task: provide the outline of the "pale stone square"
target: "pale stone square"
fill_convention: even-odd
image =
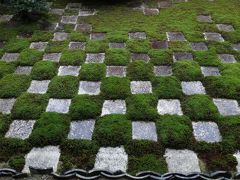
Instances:
[[[193,60],[193,56],[192,53],[186,52],[174,52],[173,55],[173,60],[174,62],[184,60]]]
[[[61,23],[66,24],[76,24],[78,19],[78,16],[62,16]]]
[[[181,104],[179,100],[177,99],[160,99],[158,102],[157,109],[159,114],[162,115],[167,115],[165,114],[174,115],[183,115],[182,109],[181,108]]]
[[[58,76],[69,76],[67,75],[72,76],[78,76],[79,74],[79,72],[81,68],[81,66],[60,66],[58,70]]]
[[[17,99],[11,98],[13,99],[0,99],[0,113],[5,114],[10,114],[14,104],[16,100]]]
[[[119,77],[125,77],[126,75],[126,67],[124,66],[107,66],[107,70],[106,77],[114,76]]]
[[[43,81],[32,80],[30,86],[27,91],[29,93],[44,94],[47,92],[50,81],[51,80],[41,80]]]
[[[46,109],[46,112],[52,112],[61,113],[65,114],[69,112],[69,107],[71,103],[71,99],[51,99],[53,98],[49,99],[48,105]]]
[[[62,32],[57,32],[53,34],[55,35],[54,36],[53,41],[64,41],[68,39],[69,35],[68,33]]]
[[[221,34],[213,32],[205,32],[204,34],[203,32],[205,40],[209,41],[224,42],[225,41],[222,36]]]
[[[59,62],[61,57],[61,53],[50,53],[48,54],[44,54],[43,59],[44,61],[48,61]]]
[[[232,48],[236,51],[240,51],[240,43],[236,43],[238,44],[232,44]]]
[[[130,32],[129,35],[129,39],[137,40],[146,39],[146,33],[144,32]]]
[[[101,82],[84,81],[83,81],[80,81],[78,94],[83,94],[94,95],[98,95],[100,94],[100,90]]]
[[[126,44],[124,43],[115,42],[111,42],[110,44],[109,42],[109,48],[125,48],[126,46]]]
[[[30,75],[32,70],[32,66],[18,66],[15,71],[15,74],[24,75]]]
[[[207,45],[203,42],[194,42],[196,43],[191,43],[192,50],[197,51],[207,51],[208,49]]]
[[[218,68],[218,67],[204,66],[201,67],[202,75],[203,73],[204,77],[211,76],[220,76],[220,72]]]
[[[159,9],[155,8],[144,8],[143,11],[144,15],[158,15],[159,13]]]
[[[226,24],[218,24],[216,25],[219,31],[227,32],[231,32],[235,30],[234,29],[232,25]]]
[[[150,58],[148,54],[140,53],[132,53],[131,56],[131,60],[134,61],[138,60],[142,60],[146,62],[149,62],[150,60]]]
[[[6,53],[2,56],[1,60],[7,62],[12,62],[17,61],[20,55],[19,53]]]
[[[76,24],[75,28],[73,29],[76,31],[84,32],[88,32],[88,33],[92,31],[92,25],[84,23],[80,24]]]
[[[126,114],[126,104],[125,100],[105,100],[102,108],[102,112],[101,116],[107,115],[110,114]]]
[[[168,41],[186,41],[184,34],[181,32],[168,32],[166,33]]]
[[[88,16],[92,16],[97,14],[97,11],[94,9],[82,9],[79,11],[79,15],[77,15],[81,17],[82,15],[83,17]]]
[[[227,54],[218,54],[218,58],[220,59],[222,63],[236,63],[237,62],[234,56],[235,55]]]
[[[76,49],[85,50],[85,44],[87,43],[83,42],[70,42],[69,47],[69,49]]]
[[[158,138],[157,137],[156,127],[154,122],[147,122],[136,121],[132,122],[132,139],[143,140],[157,141]]]
[[[63,14],[65,10],[64,9],[56,8],[51,8],[49,11],[50,14],[60,15],[64,15]]]
[[[105,53],[88,53],[86,59],[86,63],[103,63],[105,58]]]
[[[197,21],[199,22],[208,23],[212,23],[213,21],[211,16],[205,15],[200,15],[198,16],[197,17]]]
[[[30,49],[36,49],[40,51],[44,51],[46,48],[48,44],[48,42],[32,42],[30,45]]]
[[[93,32],[95,33],[91,33],[90,36],[90,40],[104,40],[106,36],[106,33],[98,32]]]
[[[152,93],[152,85],[150,81],[132,81],[131,84],[131,93],[134,94],[141,94]]]
[[[218,99],[214,98],[213,101],[216,106],[217,106],[219,113],[223,116],[229,116],[240,115],[240,108],[238,103],[237,100],[225,99]]]
[[[162,77],[167,76],[171,76],[173,74],[172,71],[172,67],[170,66],[154,66],[154,74],[157,76],[164,76]]]
[[[205,88],[204,87],[200,81],[192,81],[190,82],[181,82],[182,90],[185,95],[203,94],[206,94]]]

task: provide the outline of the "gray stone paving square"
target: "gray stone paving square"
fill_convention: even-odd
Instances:
[[[100,90],[101,82],[84,81],[80,81],[79,87],[78,94],[85,94],[92,95],[96,95],[100,94]]]
[[[168,32],[166,33],[168,41],[186,41],[184,34],[181,32]]]
[[[182,109],[181,108],[181,104],[179,100],[177,99],[160,99],[158,102],[157,109],[159,114],[162,115],[168,114],[171,115],[183,115]]]
[[[44,61],[48,61],[59,62],[61,57],[61,53],[50,53],[48,54],[44,54],[43,59]]]
[[[105,59],[105,53],[88,53],[86,59],[85,63],[103,63]]]
[[[25,173],[30,173],[29,167],[33,167],[35,168],[42,169],[53,168],[53,171],[56,172],[60,156],[60,150],[58,146],[44,146],[46,147],[38,148],[33,148],[25,157],[25,164],[24,168],[22,172]]]
[[[88,33],[92,31],[92,25],[84,23],[85,24],[81,23],[83,24],[76,24],[75,28],[73,29],[76,31],[84,32],[88,32]]]
[[[32,132],[35,122],[35,120],[14,120],[10,125],[9,129],[7,133],[5,135],[6,138],[16,138],[24,140],[28,138],[29,138],[29,137]]]
[[[192,81],[190,82],[181,82],[182,90],[185,95],[203,94],[206,94],[205,89],[201,82],[199,81]]]
[[[124,43],[115,42],[111,42],[110,44],[109,42],[109,48],[125,48],[126,46],[126,44]]]
[[[110,114],[126,114],[126,105],[125,100],[105,100],[102,108],[102,112],[101,116],[107,115]]]
[[[235,30],[234,29],[232,25],[226,24],[218,24],[216,25],[219,31],[227,32],[231,32]]]
[[[62,16],[61,23],[66,24],[76,24],[78,19],[78,16]]]
[[[220,59],[222,63],[236,63],[237,62],[234,56],[235,55],[227,54],[218,54],[218,58]]]
[[[56,8],[51,8],[49,11],[50,14],[60,15],[64,15],[62,14],[66,11],[64,9]]]
[[[92,16],[97,14],[97,11],[94,9],[82,9],[79,11],[79,15],[80,17],[83,16],[83,17],[86,16]]]
[[[43,81],[32,80],[31,84],[27,91],[29,93],[45,94],[47,92],[49,83],[50,83],[50,80],[41,80]]]
[[[222,139],[220,132],[216,123],[214,122],[192,122],[193,132],[194,135],[196,140],[199,141],[203,141],[209,143],[220,142]]]
[[[40,51],[44,51],[46,48],[48,44],[48,42],[32,42],[30,45],[30,49],[36,49]]]
[[[155,40],[151,42],[151,47],[154,49],[167,49],[168,47],[168,42],[166,41],[159,41]]]
[[[69,49],[76,49],[85,50],[85,47],[86,43],[84,42],[70,42],[69,45]]]
[[[152,93],[152,85],[150,81],[132,81],[131,84],[131,93],[134,94],[141,94]]]
[[[32,66],[18,66],[15,71],[15,74],[26,75],[30,75],[32,70]]]
[[[81,68],[80,66],[60,66],[58,70],[58,76],[68,76],[66,75],[73,76],[78,76],[79,74],[79,72]]]
[[[238,173],[240,172],[240,153],[238,150],[236,153],[235,152],[233,156],[236,158],[238,164],[237,164],[236,168]]]
[[[238,103],[237,100],[225,99],[215,99],[217,98],[213,99],[214,104],[217,106],[219,113],[223,116],[229,116],[240,115],[240,108]]]
[[[10,114],[14,104],[16,100],[17,99],[11,98],[13,99],[0,99],[0,113],[5,114]]]
[[[186,174],[196,172],[201,172],[197,155],[193,151],[185,149],[184,150],[166,149],[164,157],[166,158],[166,160],[168,168],[168,172],[171,173],[179,173]]]
[[[173,54],[173,58],[174,62],[184,60],[193,60],[193,56],[192,53],[186,52],[174,52]]]
[[[68,139],[77,139],[92,140],[92,136],[94,129],[95,124],[95,120],[85,120],[83,121],[75,121],[71,122],[70,129],[70,131],[68,135]]]
[[[158,140],[157,136],[156,127],[154,122],[145,122],[136,121],[132,122],[132,139],[143,140],[157,141]]]
[[[50,31],[54,31],[58,29],[59,27],[59,23],[55,22],[57,23],[51,23],[45,27],[44,26],[44,30]]]
[[[203,73],[204,77],[211,76],[220,76],[221,75],[219,70],[218,67],[204,66],[201,67],[202,75]]]
[[[154,66],[154,72],[156,76],[171,76],[172,74],[172,67],[170,66]]]
[[[62,32],[57,32],[53,34],[55,35],[54,36],[53,41],[64,41],[68,39],[69,35],[68,33]]]
[[[240,43],[236,43],[238,44],[232,44],[232,48],[236,51],[240,51]]]
[[[107,66],[107,70],[106,77],[114,76],[119,77],[125,77],[126,75],[126,67],[124,66]]]
[[[90,40],[104,40],[106,36],[106,33],[100,32],[94,32],[90,34]]]
[[[146,33],[144,32],[130,32],[129,35],[129,39],[137,40],[146,39]]]
[[[119,147],[104,147],[100,148],[96,156],[96,158],[94,166],[94,170],[106,170],[111,172],[115,172],[120,171],[125,172],[127,171],[128,161],[128,156],[123,146]]]
[[[6,53],[2,56],[1,60],[7,62],[12,62],[17,61],[20,55],[19,53]]]
[[[192,50],[197,51],[207,51],[208,49],[207,45],[203,42],[198,42],[194,43],[191,43]]]
[[[61,113],[65,114],[69,112],[69,107],[71,103],[71,99],[51,99],[53,98],[49,99],[48,105],[46,109],[46,112],[52,112]]]
[[[222,36],[221,34],[213,32],[205,32],[204,34],[203,32],[205,40],[209,41],[224,42],[225,41]]]
[[[199,22],[208,23],[212,23],[213,21],[211,16],[207,15],[200,15],[198,16],[197,17],[197,21]]]
[[[0,15],[0,23],[2,23],[9,22],[13,17],[13,15]]]
[[[131,60],[134,61],[138,60],[142,60],[146,62],[149,62],[150,60],[150,58],[148,54],[138,53],[132,53],[131,56]]]
[[[159,9],[155,8],[144,8],[143,11],[144,15],[158,15],[159,13]]]

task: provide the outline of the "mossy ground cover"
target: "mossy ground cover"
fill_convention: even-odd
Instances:
[[[7,54],[18,53],[19,56],[16,61],[5,62],[4,58],[0,63],[0,99],[16,99],[10,114],[0,112],[0,161],[8,162],[10,166],[20,170],[23,165],[23,157],[34,146],[59,145],[62,152],[61,159],[63,163],[59,171],[71,168],[83,168],[88,170],[93,168],[95,157],[100,147],[109,146],[114,147],[123,145],[129,157],[128,172],[133,174],[139,171],[150,170],[165,173],[167,169],[164,153],[167,148],[193,150],[205,164],[203,171],[226,170],[236,171],[236,161],[232,155],[239,149],[240,137],[240,120],[239,115],[225,117],[220,114],[218,108],[213,102],[213,98],[236,100],[240,105],[240,52],[233,49],[232,44],[240,43],[240,6],[237,0],[225,0],[213,1],[193,0],[189,2],[175,3],[165,9],[161,9],[159,15],[147,16],[124,3],[111,4],[87,3],[88,7],[97,9],[97,15],[78,18],[78,23],[86,23],[92,25],[92,32],[100,32],[105,33],[105,38],[96,40],[90,39],[90,33],[75,31],[73,25],[65,25],[54,31],[47,31],[45,26],[39,22],[29,23],[17,23],[13,20],[8,23],[0,23],[0,43],[4,43],[0,50],[0,59]],[[221,142],[209,143],[196,141],[193,133],[192,122],[204,121],[205,122],[211,121],[217,124],[222,138]],[[90,119],[96,120],[92,140],[68,139],[71,121],[81,121]],[[25,140],[4,137],[12,121],[17,119],[37,121],[29,138]],[[138,121],[146,123],[152,122],[156,125],[157,142],[132,138],[132,121]],[[183,115],[169,114],[161,114],[156,107],[160,99],[173,100],[179,100]],[[114,101],[120,100],[124,101],[126,110],[124,114],[114,114],[101,116],[104,100]],[[50,98],[71,100],[68,113],[64,114],[52,112],[45,112]],[[201,81],[205,89],[205,94],[185,95],[182,90],[182,82]],[[79,85],[80,81],[100,82],[99,95],[79,94]],[[32,80],[50,80],[46,93],[42,94],[26,93]],[[185,37],[186,41],[167,41],[168,47],[154,47],[151,42],[156,41],[162,42],[167,40],[166,32],[182,32]],[[141,94],[132,94],[131,81],[148,81],[151,85],[151,93]],[[76,66],[81,68],[77,76],[58,76],[59,66]],[[108,66],[120,66],[126,68],[126,74],[122,77],[106,77]],[[205,41],[203,32],[216,32],[221,34],[226,42],[219,42]],[[87,55],[92,53],[104,53],[104,59],[102,63],[85,63]],[[219,68],[220,76],[205,77],[202,72],[202,68],[207,66]],[[157,66],[169,66],[173,69],[169,76],[157,76],[155,70]],[[174,62],[173,57],[174,52],[187,52],[192,54],[193,60],[184,59]],[[233,54],[237,63],[221,63],[218,54]],[[43,56],[50,53],[62,53],[58,63],[50,60],[43,61]],[[32,42],[48,42],[45,50],[41,51],[29,48]],[[53,41],[54,33],[60,31],[68,32],[68,37],[62,41]],[[231,32],[221,32],[215,24],[231,24],[235,30]],[[204,42],[209,49],[202,51],[193,49],[189,43]],[[146,39],[129,39],[129,32],[142,32],[146,33]],[[213,22],[209,23],[202,23],[197,21],[197,15],[211,15]],[[29,75],[15,73],[16,68],[20,66],[32,67]],[[69,42],[85,42],[85,48],[79,49],[70,49]],[[62,16],[49,14],[45,18],[51,23],[60,22]],[[52,8],[65,8],[68,2],[67,0],[58,1],[54,0]],[[132,54],[143,54],[151,59],[148,61],[138,60],[132,60]],[[119,48],[110,48],[108,43],[122,43],[123,47]],[[157,1],[154,0],[146,4],[151,7],[157,7]],[[76,11],[65,10],[65,15],[77,15]],[[16,35],[29,33],[32,37],[20,37]]]

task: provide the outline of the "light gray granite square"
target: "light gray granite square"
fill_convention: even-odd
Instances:
[[[171,76],[173,74],[172,71],[172,67],[170,66],[154,66],[154,74],[157,76],[163,76],[163,77],[167,76]]]
[[[71,122],[70,129],[70,131],[68,135],[68,139],[77,139],[92,140],[92,136],[95,124],[95,120],[86,120],[82,121],[75,121]]]
[[[84,81],[80,81],[79,87],[78,94],[83,94],[94,95],[98,95],[100,94],[100,90],[101,82]]]
[[[132,53],[131,56],[131,60],[134,61],[138,60],[142,60],[146,62],[149,62],[150,60],[150,58],[148,54],[140,53]]]
[[[110,43],[109,44],[109,48],[126,48],[126,43],[112,42]]]
[[[61,23],[64,24],[76,24],[78,19],[78,16],[62,16]]]
[[[33,167],[38,169],[42,169],[43,170],[49,168],[53,168],[53,171],[56,172],[60,156],[60,150],[58,146],[44,146],[46,147],[38,148],[33,148],[25,157],[25,164],[24,168],[22,172],[25,173],[30,173],[29,167]]]
[[[232,48],[236,51],[240,51],[240,43],[236,43],[238,44],[232,44]]]
[[[130,32],[129,35],[129,39],[138,40],[146,39],[146,33],[144,32]]]
[[[220,76],[221,75],[219,70],[218,67],[206,66],[202,66],[201,68],[202,74],[205,76],[203,77],[212,76]]]
[[[78,76],[79,74],[79,72],[81,68],[81,66],[60,66],[58,70],[58,76],[68,76],[66,75],[73,76]]]
[[[208,49],[207,45],[203,42],[194,42],[196,43],[191,43],[191,46],[192,50],[197,51],[207,51]]]
[[[192,53],[186,52],[174,52],[173,55],[173,60],[174,62],[184,60],[193,60],[193,56]]]
[[[237,100],[223,99],[215,99],[217,98],[213,99],[214,104],[217,106],[219,113],[223,116],[229,116],[240,115],[240,108],[238,103]]]
[[[61,53],[50,53],[48,54],[44,54],[43,59],[44,61],[48,61],[59,62],[61,57]]]
[[[76,25],[74,29],[75,31],[86,32],[88,33],[92,31],[92,25],[84,23],[80,23],[82,24],[76,24]]]
[[[32,70],[32,66],[18,66],[15,71],[15,74],[26,75],[30,75]]]
[[[143,140],[157,141],[158,138],[157,137],[156,127],[154,122],[147,122],[136,121],[132,122],[132,139]]]
[[[94,9],[82,9],[79,11],[79,15],[78,16],[82,17],[89,16],[93,16],[97,14],[97,11]]]
[[[66,11],[64,9],[56,8],[51,8],[49,11],[50,14],[60,15],[64,15],[62,14]]]
[[[150,81],[132,81],[131,84],[131,93],[134,94],[141,94],[152,93],[152,85]]]
[[[154,40],[152,41],[151,42],[151,48],[156,49],[167,49],[168,47],[168,41],[164,40],[162,41]]]
[[[222,63],[236,63],[237,62],[234,56],[235,55],[227,54],[218,54],[218,58],[220,59]]]
[[[126,105],[125,100],[105,100],[102,108],[102,112],[101,116],[107,115],[110,114],[126,114]]]
[[[160,99],[158,102],[157,109],[159,114],[162,115],[168,114],[171,115],[183,115],[182,109],[181,108],[181,104],[179,100],[177,99]]]
[[[186,41],[184,34],[181,32],[168,32],[166,33],[168,41]]]
[[[70,42],[69,47],[69,49],[76,49],[85,50],[85,47],[86,43],[84,42]]]
[[[48,44],[48,42],[33,42],[31,43],[29,48],[32,49],[36,49],[40,51],[44,51],[46,48]]]
[[[205,32],[204,34],[203,32],[205,40],[209,41],[224,42],[225,41],[222,36],[221,34],[213,32]]]
[[[218,24],[216,25],[219,31],[227,32],[231,32],[235,30],[234,29],[232,25],[226,24]]]
[[[46,109],[46,112],[53,112],[67,114],[69,111],[69,107],[71,103],[71,99],[51,99],[53,98],[49,99],[48,105]]]
[[[106,77],[114,76],[119,77],[125,77],[126,75],[126,67],[124,66],[107,66],[107,70]]]
[[[104,170],[112,172],[115,172],[120,171],[125,172],[127,171],[128,161],[128,156],[123,146],[119,147],[104,147],[100,148],[96,156],[96,158],[94,166],[94,170]]]
[[[159,13],[159,9],[157,8],[144,8],[143,11],[144,15],[158,15]]]
[[[1,60],[7,62],[12,62],[17,61],[20,55],[19,53],[6,53],[2,56]]]
[[[13,17],[13,15],[0,15],[0,23],[2,23],[9,22]]]
[[[14,104],[16,100],[17,99],[11,98],[13,99],[0,99],[0,113],[5,114],[10,114]]]
[[[206,94],[205,88],[204,87],[200,81],[192,81],[190,82],[181,82],[182,90],[185,95],[203,94]]]
[[[6,138],[16,138],[24,140],[28,138],[29,138],[29,137],[32,132],[34,125],[36,121],[34,120],[14,120],[11,124],[9,129],[7,133],[5,135]]]
[[[55,35],[54,36],[53,41],[64,41],[68,39],[69,35],[68,33],[62,32],[57,32],[53,34]]]
[[[84,63],[103,63],[105,58],[105,53],[88,53],[86,58],[86,62]]]
[[[164,157],[166,158],[166,160],[168,168],[168,172],[171,173],[179,173],[186,174],[196,172],[201,172],[199,164],[199,160],[196,153],[190,150],[184,149],[184,150],[166,149]]]
[[[50,83],[50,80],[41,80],[43,81],[32,80],[30,86],[27,91],[29,93],[45,94],[47,92],[49,83]]]
[[[211,16],[207,15],[200,15],[198,16],[197,17],[197,21],[199,22],[208,23],[212,23],[213,21]]]
[[[214,122],[192,122],[193,132],[194,135],[196,140],[199,141],[203,141],[209,143],[211,143],[220,142],[222,139],[220,132],[216,123]]]
[[[90,34],[90,40],[104,40],[106,36],[106,33],[98,32],[94,32]]]

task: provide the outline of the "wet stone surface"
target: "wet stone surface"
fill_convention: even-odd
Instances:
[[[211,76],[220,76],[221,75],[219,70],[218,67],[204,66],[201,67],[202,75],[203,73],[204,77]]]
[[[69,112],[69,107],[71,103],[71,100],[69,99],[51,99],[53,98],[49,99],[48,105],[46,109],[46,112],[54,112],[61,113],[65,114]]]
[[[76,49],[85,50],[85,44],[87,43],[83,42],[70,42],[69,45],[69,49]]]
[[[100,90],[101,82],[84,81],[80,81],[79,89],[78,94],[85,94],[92,95],[96,95],[100,94]]]
[[[7,62],[12,62],[17,61],[20,55],[19,53],[5,53],[2,57],[2,59],[0,60]]]
[[[15,71],[15,74],[24,75],[22,74],[29,75],[30,75],[32,70],[32,66],[18,66]]]
[[[33,129],[34,123],[35,125],[35,120],[27,120],[29,121],[23,120],[14,120],[11,124],[9,129],[5,136],[5,137],[9,138],[13,138],[22,139],[22,140],[27,139],[30,135]]]
[[[130,32],[129,35],[129,39],[133,39],[137,40],[146,39],[146,33],[144,32]]]
[[[150,60],[150,58],[148,54],[136,53],[132,53],[131,56],[132,61],[141,60],[146,61],[144,62],[149,62]]]
[[[192,81],[190,82],[181,82],[182,90],[185,95],[203,94],[206,94],[205,89],[201,82],[199,81]]]
[[[97,11],[94,9],[82,9],[79,11],[79,15],[80,17],[83,16],[83,17],[86,16],[91,16],[96,15]]]
[[[154,66],[154,72],[156,76],[171,76],[172,74],[172,67],[170,66]]]
[[[30,44],[30,48],[32,49],[36,49],[40,51],[44,51],[47,46],[48,42],[33,42]]]
[[[168,114],[171,115],[183,115],[183,113],[181,107],[180,101],[176,99],[162,99],[158,101],[157,109],[159,114],[162,115]]]
[[[88,55],[87,53],[86,62],[87,63],[103,63],[105,58],[105,53],[89,53]]]
[[[48,61],[59,62],[61,57],[61,53],[50,53],[48,54],[44,54],[43,59],[44,61]]]
[[[213,99],[214,104],[217,106],[219,113],[223,116],[227,116],[240,115],[240,108],[237,101],[236,100],[224,99]]]
[[[167,33],[167,37],[168,41],[186,41],[184,34],[181,32],[167,32],[166,35]]]
[[[198,42],[200,43],[191,43],[192,50],[197,51],[207,51],[208,49],[207,45],[203,42]]]
[[[157,141],[157,136],[155,123],[153,122],[145,122],[135,121],[137,122],[132,122],[132,139],[143,140]]]
[[[193,132],[196,140],[199,141],[203,141],[209,143],[220,142],[222,139],[220,132],[216,123],[214,122],[192,122]]]
[[[119,77],[125,77],[126,75],[126,67],[124,66],[107,66],[107,70],[106,77],[114,76]]]
[[[218,54],[218,58],[220,59],[222,63],[236,63],[237,62],[234,56],[230,54]]]
[[[78,16],[62,16],[61,23],[66,24],[76,24],[78,19]]]
[[[31,83],[31,84],[27,91],[29,93],[45,94],[47,92],[49,83],[50,83],[50,80],[46,80],[40,81],[33,80]]]
[[[151,42],[151,47],[154,49],[167,49],[168,47],[168,42],[166,41],[155,41],[157,40]]]
[[[197,21],[199,22],[208,23],[212,23],[213,21],[211,16],[205,15],[200,15],[198,16],[197,17]]]
[[[67,40],[69,36],[68,33],[62,32],[57,32],[53,34],[55,35],[54,36],[53,41],[63,41]]]
[[[192,53],[184,52],[174,52],[173,54],[173,58],[174,62],[182,60],[193,60],[193,56]]]
[[[65,76],[69,75],[70,76],[78,76],[79,74],[80,68],[82,67],[78,66],[60,66],[58,70],[58,76]]]
[[[205,32],[204,34],[204,38],[208,41],[209,41],[224,42],[224,40],[221,34],[213,32]]]
[[[219,31],[227,32],[231,32],[235,30],[234,29],[232,25],[224,24],[218,24],[216,25]]]
[[[109,48],[125,48],[126,46],[126,44],[125,43],[111,42],[113,43],[109,43]]]
[[[92,30],[92,25],[88,24],[78,24],[76,25],[74,30],[76,31],[85,32],[91,32]]]
[[[16,100],[17,99],[11,98],[13,99],[0,99],[0,113],[5,114],[10,114],[14,104]]]
[[[131,93],[134,94],[141,94],[152,93],[152,86],[150,81],[132,81],[131,84]]]
[[[124,100],[105,100],[103,105],[101,117],[102,116],[110,114],[126,114],[126,104]]]
[[[91,33],[90,36],[90,40],[104,40],[106,36],[106,33],[96,32],[95,33]]]

